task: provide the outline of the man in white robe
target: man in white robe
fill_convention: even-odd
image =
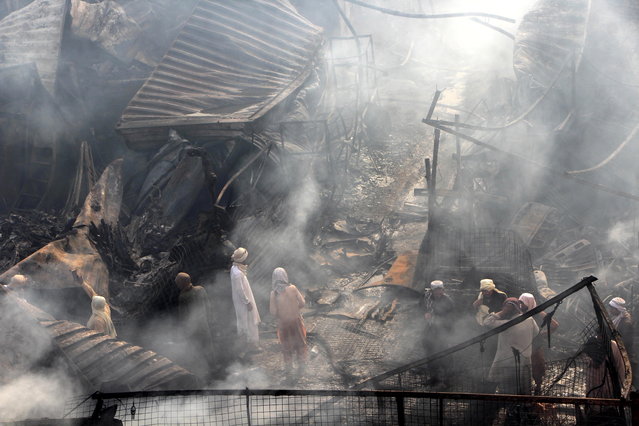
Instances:
[[[519,394],[531,394],[530,380],[531,376],[530,372],[532,348],[532,342],[539,332],[539,328],[533,318],[527,318],[526,320],[503,331],[498,336],[497,350],[488,376],[488,380],[499,383],[500,393]],[[515,298],[507,298],[500,312],[489,314],[483,318],[483,325],[493,328],[499,327],[521,314],[520,301]]]
[[[232,254],[233,265],[230,272],[232,288],[232,297],[235,308],[238,334],[245,337],[248,343],[255,349],[259,349],[259,342],[258,325],[261,320],[249,282],[246,275],[247,267],[245,263],[248,256],[248,251],[244,248],[239,248]]]

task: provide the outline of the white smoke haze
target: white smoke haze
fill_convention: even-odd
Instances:
[[[228,374],[225,379],[213,382],[208,388],[215,389],[244,389],[249,388],[256,389],[264,389],[272,387],[273,384],[263,369],[259,366],[251,365],[246,363],[234,362],[228,367],[227,372]]]
[[[392,128],[414,126],[430,136],[433,130],[421,123],[436,88],[447,88],[445,102],[469,110],[480,100],[485,100],[474,112],[479,117],[494,116],[503,123],[508,117],[499,116],[498,111],[514,112],[513,97],[517,83],[513,70],[513,40],[468,18],[429,20],[394,17],[340,1],[358,34],[373,34],[379,90],[378,102],[383,110],[394,118]],[[309,266],[314,248],[307,231],[322,211],[323,187],[313,172],[314,164],[301,181],[296,183],[280,212],[277,227],[266,222],[256,229],[241,222],[228,238],[236,245],[249,247],[249,278],[264,322],[272,322],[268,310],[268,300],[271,289],[270,272],[281,265],[288,270],[290,279],[302,290],[326,284],[324,276],[315,273]],[[29,372],[50,348],[46,345],[38,347],[14,333],[0,338],[0,347],[29,355],[22,362],[21,376],[0,375],[0,420],[61,416],[65,401],[80,388],[62,369],[40,372]],[[515,127],[504,134],[484,133],[474,136],[539,163],[565,169],[594,166],[607,157],[613,150],[596,145],[580,145],[565,166],[554,152],[560,142],[553,135],[554,125],[538,122]],[[617,47],[608,52],[604,49],[591,49],[582,66],[591,68],[588,77],[599,76],[598,88],[616,84],[614,79],[639,87],[639,57],[634,45],[638,38],[634,26],[625,25],[632,20],[611,10],[600,19],[610,28],[608,39],[597,43]],[[515,24],[485,17],[477,19],[515,35],[520,20],[536,1],[474,0],[401,0],[397,1],[365,0],[372,4],[412,13],[485,12],[515,19]],[[136,327],[129,326],[120,337],[166,356],[180,364],[189,348],[179,337],[181,326],[167,313],[166,318]],[[224,379],[208,383],[214,389],[270,388],[281,384],[273,383],[265,369],[236,360],[238,344],[228,344],[213,355],[229,367],[221,374]],[[235,316],[231,300],[228,271],[218,271],[193,282],[206,288],[214,308],[212,326],[218,337],[232,341],[235,334]],[[607,198],[592,190],[593,205],[579,212],[580,216],[598,224],[611,225],[605,234],[609,244],[619,244],[636,253],[637,232],[635,220],[606,219]],[[635,169],[636,143],[632,142],[600,172],[581,174],[584,179],[595,181],[610,174],[625,192],[639,193]],[[547,174],[540,167],[512,165],[518,172],[518,181],[507,181],[509,191],[524,194],[547,191]],[[618,114],[606,139],[622,141],[635,125],[638,116],[635,109]],[[412,349],[416,343],[414,337],[428,333],[423,322],[416,321],[406,325],[403,334],[405,338],[394,353]],[[601,91],[587,91],[591,81],[579,81],[581,105],[594,105],[601,101]],[[457,343],[472,336],[471,331],[455,327],[449,342]],[[353,92],[345,92],[335,100],[337,107],[354,106]],[[176,416],[175,406],[160,402],[158,411],[169,418]],[[352,47],[344,44],[332,53],[337,57],[347,57],[353,53]],[[452,119],[454,111],[438,107],[436,117],[445,120]],[[199,413],[178,412],[176,419],[187,420],[189,415],[205,417],[208,406]],[[87,297],[84,317],[65,318],[85,323],[90,313],[90,301]],[[55,313],[57,302],[42,300],[44,310]],[[448,154],[454,137],[446,136],[441,150]],[[331,1],[317,1],[317,8],[334,8]],[[623,64],[617,62],[618,51],[629,52]],[[260,276],[252,279],[253,266],[260,267]],[[610,274],[610,283],[614,282],[614,273],[601,268],[602,275]],[[484,165],[488,174],[495,172],[492,162]],[[615,206],[637,205],[615,199]],[[351,35],[343,24],[340,35]],[[353,67],[349,76],[353,82],[356,71]],[[475,149],[466,143],[465,152]],[[605,121],[605,115],[592,118]],[[184,407],[196,405],[185,401]]]
[[[0,386],[0,420],[5,421],[11,421],[42,418],[60,418],[64,416],[65,403],[74,395],[74,390],[79,389],[76,380],[67,375],[60,365],[60,369],[39,373],[27,373],[11,381]]]

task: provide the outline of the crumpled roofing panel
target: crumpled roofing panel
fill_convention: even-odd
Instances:
[[[49,339],[66,360],[71,369],[85,385],[97,391],[104,384],[119,390],[152,390],[175,389],[193,389],[200,386],[197,378],[192,373],[176,364],[172,361],[154,352],[87,328],[77,323],[64,320],[56,320],[49,314],[14,294],[3,286],[0,286],[0,301],[16,308],[13,314],[21,323],[33,325],[41,339]]]
[[[573,57],[578,67],[585,39],[590,10],[590,0],[539,0],[528,13],[524,16],[516,34],[513,60],[515,72],[519,78],[525,76],[529,77],[536,86],[544,88],[548,87],[562,69],[569,72]]]
[[[312,70],[312,62],[322,41],[321,30],[299,15],[286,3],[275,0],[230,1],[226,0],[200,0],[167,54],[126,108],[119,124],[119,129],[196,124],[248,123],[262,116],[302,84]]]
[[[52,95],[54,93],[61,43],[65,20],[69,5],[69,0],[36,0],[23,8],[15,11],[0,21],[0,66],[6,66],[35,63],[43,84]]]
[[[106,381],[113,383],[119,388],[135,390],[150,390],[192,388],[197,387],[197,379],[191,373],[168,359],[153,352],[110,337],[104,334],[87,328],[79,324],[67,321],[40,320],[40,324],[51,334],[55,343],[66,356],[70,362],[84,377],[87,381],[97,389]]]

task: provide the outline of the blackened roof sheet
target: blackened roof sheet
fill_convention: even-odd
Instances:
[[[84,378],[96,388],[100,388],[101,383],[110,382],[123,389],[140,390],[148,390],[193,388],[197,386],[197,380],[190,372],[177,365],[168,359],[153,352],[110,337],[102,333],[87,328],[79,324],[67,321],[40,320],[40,324],[51,333],[55,343]]]
[[[259,118],[280,102],[302,84],[311,71],[314,59],[322,40],[321,29],[313,25],[300,15],[286,2],[277,0],[200,0],[167,54],[126,108],[118,126],[120,130],[195,124],[246,123]]]

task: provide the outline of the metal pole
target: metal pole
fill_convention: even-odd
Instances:
[[[398,425],[402,426],[405,425],[404,399],[403,396],[398,396],[394,399],[396,399],[397,410],[398,416]]]
[[[245,390],[246,402],[246,409],[248,425],[251,426],[251,419],[250,404],[250,400],[249,389],[247,386]]]

